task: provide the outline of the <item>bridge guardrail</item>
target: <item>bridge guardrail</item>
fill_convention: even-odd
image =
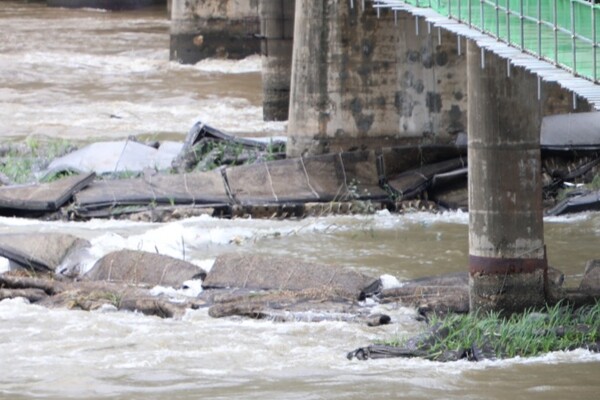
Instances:
[[[527,0],[401,0],[405,3],[419,7],[428,7],[443,15],[480,30],[524,51],[551,62],[577,75],[598,83],[600,76],[600,67],[598,57],[598,37],[600,33],[600,4],[595,4],[593,0]],[[387,0],[375,0],[375,2],[389,6],[401,1]]]

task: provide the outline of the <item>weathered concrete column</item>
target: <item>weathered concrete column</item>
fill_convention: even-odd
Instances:
[[[375,11],[369,4],[364,11],[359,1],[331,0],[320,2],[297,1],[296,6],[289,121],[288,126],[288,156],[297,156],[301,154],[317,154],[358,148],[373,147],[384,142],[386,137],[393,137],[398,130],[396,121],[392,118],[386,119],[385,115],[393,111],[396,82],[395,32],[390,12],[378,20]]]
[[[263,99],[263,116],[265,121],[283,121],[288,119],[291,71],[294,24],[295,0],[259,0],[259,12],[261,28],[261,39]]]
[[[400,135],[407,137],[415,137],[425,142],[445,142],[455,139],[455,134],[466,131],[468,98],[467,93],[466,52],[464,38],[459,41],[452,32],[436,27],[423,18],[419,18],[405,11],[398,11],[395,16],[397,30],[399,35],[396,49],[398,60],[398,84],[394,101],[399,115],[399,123]]]
[[[466,129],[466,70],[465,55],[458,55],[456,38],[447,32],[431,28],[423,19],[418,20],[406,12],[381,11],[380,17],[369,1],[364,10],[361,1],[331,0],[317,4],[310,2],[296,2],[296,11],[288,135],[288,156],[293,156],[368,148],[375,149],[394,145],[448,142],[453,139],[451,134]]]
[[[186,64],[192,64],[209,57],[224,57],[236,59],[240,59],[252,54],[258,54],[260,49],[258,7],[258,0],[173,0],[171,14],[170,43],[170,59],[179,61]]]
[[[469,179],[469,237],[470,299],[471,310],[502,310],[508,313],[543,305],[545,301],[545,286],[547,267],[544,242],[541,185],[540,130],[542,107],[538,97],[538,79],[522,68],[512,67],[508,77],[506,60],[488,52],[484,53],[482,67],[482,52],[475,42],[469,40],[467,58],[468,85]]]

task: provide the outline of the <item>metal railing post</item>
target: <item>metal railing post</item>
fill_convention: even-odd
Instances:
[[[506,12],[507,28],[507,40],[509,45],[511,45],[511,22],[510,18],[511,14],[510,7],[510,0],[507,0]]]
[[[538,58],[541,59],[542,57],[542,17],[541,4],[541,0],[537,0],[538,8],[538,22],[537,20],[538,28]]]
[[[485,0],[480,0],[480,17],[481,31],[484,32],[485,32],[485,22],[484,15],[485,17],[484,8],[484,4]]]
[[[521,51],[525,51],[524,42],[524,11],[523,0],[520,0],[520,37],[520,45]]]
[[[573,65],[572,70],[574,75],[578,74],[577,73],[577,67],[576,62],[577,64],[576,47],[576,40],[575,17],[575,11],[574,0],[570,0],[570,7],[571,27],[572,49],[572,61]]]
[[[499,7],[499,0],[496,0],[495,2],[496,20],[496,37],[499,38],[500,38],[500,34],[499,30],[500,26],[499,17],[500,12]]]
[[[468,0],[468,20],[469,26],[471,29],[472,25],[472,0]]]
[[[554,16],[553,14],[554,22],[554,28],[553,26],[554,34],[554,44],[555,62],[558,66],[559,62],[559,57],[558,36],[558,13],[557,0],[554,0],[553,4],[554,10]]]
[[[597,82],[598,78],[597,73],[597,49],[598,45],[597,43],[596,20],[596,8],[593,2],[590,2],[590,8],[592,16],[591,15],[592,23],[592,55],[593,59],[592,63],[593,69],[593,74],[592,74],[594,82]]]

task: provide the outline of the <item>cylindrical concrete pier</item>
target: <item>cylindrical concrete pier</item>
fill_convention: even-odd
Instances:
[[[448,142],[453,139],[451,134],[466,129],[466,94],[462,88],[466,86],[466,67],[464,53],[458,56],[457,41],[448,32],[434,29],[422,19],[417,19],[406,12],[378,11],[367,1],[365,9],[360,1],[332,0],[316,4],[312,2],[296,2],[296,11],[288,135],[288,156],[293,156],[369,148],[375,149],[394,145]]]
[[[170,59],[187,64],[192,64],[209,57],[220,57],[238,59],[254,54],[258,54],[260,50],[260,26],[258,14],[258,0],[173,0],[171,14],[170,43]]]
[[[295,0],[259,0],[259,12],[261,28],[262,79],[263,89],[263,116],[265,121],[283,121],[288,119],[292,59],[294,24]]]
[[[482,52],[475,42],[469,40],[467,49],[468,93],[469,100],[468,115],[469,214],[470,218],[469,230],[470,305],[472,311],[500,310],[507,313],[517,312],[529,307],[545,305],[545,287],[547,264],[544,246],[540,146],[541,103],[538,99],[538,81],[536,77],[522,68],[513,67],[509,75],[506,61],[490,52]]]

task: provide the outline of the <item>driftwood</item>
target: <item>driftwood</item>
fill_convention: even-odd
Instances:
[[[152,296],[147,289],[129,285],[106,282],[74,282],[63,291],[56,295],[45,299],[39,304],[53,308],[60,307],[90,311],[109,305],[118,310],[134,311],[165,318],[181,317],[187,308],[197,308],[200,303],[191,299],[181,302],[171,302],[167,298]]]
[[[421,350],[411,349],[386,345],[370,345],[370,346],[359,348],[347,354],[347,358],[351,360],[351,359],[355,358],[359,360],[390,358],[403,358],[426,357],[428,352]]]
[[[37,302],[48,297],[45,291],[38,289],[0,289],[0,301],[6,299],[10,299],[19,297],[24,298],[33,303]]]
[[[353,302],[348,295],[334,289],[325,287],[319,290],[315,289],[309,289],[301,291],[277,291],[249,292],[245,291],[240,293],[232,292],[211,296],[216,303],[209,308],[209,314],[215,318],[234,315],[241,315],[256,318],[262,318],[269,314],[269,310],[286,311],[305,311],[325,308],[331,311],[343,312],[350,308]]]
[[[390,317],[382,314],[370,315],[370,309],[358,306],[351,296],[338,289],[325,287],[318,289],[310,289],[299,291],[269,291],[254,293],[248,293],[248,291],[219,293],[214,293],[206,296],[217,303],[209,307],[209,315],[216,318],[231,316],[242,316],[257,319],[268,319],[280,322],[293,321],[306,321],[315,322],[327,320],[332,320],[350,322],[363,322],[370,326],[382,325],[390,322]],[[211,292],[221,292],[213,290]]]
[[[463,286],[468,285],[469,280],[469,276],[467,271],[462,272],[452,273],[432,276],[417,278],[403,282],[403,288],[413,287],[434,286]]]
[[[27,277],[12,275],[4,273],[6,274],[0,274],[0,288],[13,289],[38,289],[43,291],[50,296],[64,291],[68,285],[60,281],[52,280],[48,279]]]
[[[204,303],[193,299],[181,302],[172,302],[165,298],[152,296],[147,289],[121,283],[101,282],[64,282],[48,279],[24,277],[7,274],[1,274],[0,279],[0,300],[6,298],[23,297],[34,303],[51,308],[59,308],[80,309],[88,311],[95,310],[105,306],[112,306],[118,310],[138,311],[144,314],[162,317],[181,317],[187,308],[197,308]]]
[[[467,313],[469,310],[469,297],[467,284],[460,286],[409,286],[385,290],[381,294],[381,302],[386,303],[397,302],[404,305],[419,308],[425,312],[444,313]]]
[[[381,345],[372,345],[362,348],[357,349],[347,354],[348,359],[356,358],[360,360],[383,358],[393,358],[402,357],[406,358],[419,357],[427,357],[428,352],[435,343],[448,336],[449,332],[448,328],[442,328],[439,324],[431,327],[426,331],[407,340],[405,344],[401,347],[397,346]]]
[[[383,290],[380,295],[382,303],[387,303],[398,302],[404,305],[419,308],[423,313],[431,312],[441,314],[453,312],[456,313],[469,313],[469,276],[467,272],[454,273],[435,276],[414,279],[403,283],[401,287],[391,289]]]

